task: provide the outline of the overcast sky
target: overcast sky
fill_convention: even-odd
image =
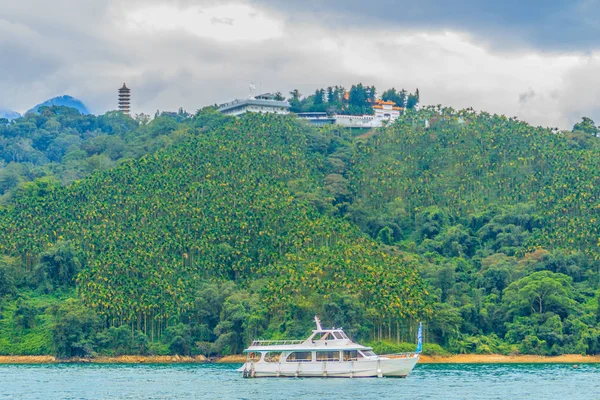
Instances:
[[[203,106],[247,96],[250,82],[255,82],[258,90],[288,92],[296,87],[306,95],[320,87],[361,83],[376,86],[380,92],[390,87],[420,89],[422,104],[440,104],[457,108],[468,107],[518,117],[537,125],[568,128],[585,114],[600,122],[600,0],[505,0],[501,1],[455,0],[366,1],[352,0],[235,0],[230,2],[205,0],[0,0],[0,107],[22,112],[46,99],[66,93],[82,100],[95,114],[116,108],[116,92],[125,80],[132,91],[132,111],[136,113],[183,108],[191,112]]]

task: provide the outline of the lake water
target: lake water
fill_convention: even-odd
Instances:
[[[600,399],[600,365],[580,365],[577,369],[570,365],[533,364],[467,365],[418,365],[408,379],[293,379],[287,378],[245,379],[235,369],[240,365],[193,364],[189,365],[6,365],[0,366],[0,399],[247,399],[294,399],[298,398],[317,399],[459,399]]]

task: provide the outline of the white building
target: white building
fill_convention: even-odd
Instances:
[[[376,128],[392,122],[399,118],[403,110],[401,107],[397,107],[393,101],[388,101],[376,100],[373,106],[374,114],[372,115],[335,115],[335,124],[347,127],[360,128]]]
[[[377,127],[374,115],[335,115],[335,124],[340,125],[345,127],[360,128],[372,128]],[[377,126],[382,126],[381,124]]]
[[[247,99],[240,99],[224,104],[219,107],[218,111],[224,114],[238,116],[248,112],[283,114],[288,114],[289,112],[290,104],[286,101],[275,100],[275,95],[268,93],[250,97]]]
[[[296,116],[300,119],[308,122],[314,126],[323,126],[333,124],[335,124],[336,120],[333,116],[329,116],[326,112],[305,112],[303,113],[296,113]]]
[[[383,121],[385,120],[389,121],[393,121],[400,117],[400,114],[403,109],[400,107],[396,106],[396,103],[392,101],[388,101],[376,100],[373,108],[375,115],[375,119],[379,121]]]

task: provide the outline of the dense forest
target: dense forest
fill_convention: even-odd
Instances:
[[[59,186],[71,183],[84,177],[97,170],[105,170],[113,167],[123,160],[134,159],[168,146],[179,139],[178,129],[183,128],[179,123],[192,117],[181,109],[178,113],[158,113],[151,122],[148,116],[140,115],[135,120],[117,112],[112,112],[99,116],[81,114],[75,109],[62,106],[40,107],[39,113],[29,112],[23,117],[10,122],[6,119],[0,118],[0,203],[6,202],[15,191],[30,191],[36,188],[29,183],[37,180],[37,186]]]
[[[0,354],[55,354],[61,357],[131,354],[232,354],[240,352],[252,338],[305,337],[317,313],[326,325],[343,326],[354,339],[369,343],[382,352],[414,349],[415,326],[423,320],[427,353],[600,353],[600,235],[597,222],[600,212],[600,141],[595,123],[586,118],[569,133],[534,127],[513,118],[439,107],[411,110],[390,126],[362,134],[334,126],[314,128],[290,116],[246,115],[238,119],[222,116],[212,109],[159,115],[152,121],[111,113],[101,116],[83,116],[69,108],[53,107],[11,122],[0,122],[3,197],[0,213]]]

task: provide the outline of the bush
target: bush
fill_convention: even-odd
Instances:
[[[144,333],[138,330],[135,330],[132,337],[131,327],[127,325],[124,325],[119,327],[111,327],[97,334],[96,339],[97,346],[105,354],[113,356],[136,354],[145,355],[148,351],[148,338]]]
[[[214,356],[218,354],[215,348],[215,347],[214,343],[210,342],[197,342],[196,344],[196,348],[199,354],[204,355],[202,356],[209,357]]]
[[[162,339],[164,343],[168,344],[169,354],[174,355],[182,355],[187,356],[191,354],[191,350],[193,346],[193,341],[190,326],[182,323],[167,328]]]
[[[169,349],[169,345],[163,343],[153,342],[148,345],[148,349],[147,352],[149,355],[161,356],[165,356],[170,354]]]
[[[52,330],[54,347],[57,356],[65,358],[72,357],[88,357],[93,355],[95,336],[99,323],[99,319],[95,312],[85,307],[78,300],[70,299],[53,310],[56,321]]]
[[[15,289],[14,283],[14,279],[10,272],[6,266],[0,264],[0,297],[7,295],[9,295],[13,293]]]
[[[433,343],[427,343],[423,344],[423,350],[422,354],[426,355],[435,356],[446,356],[450,354],[450,353],[441,346],[437,344]]]
[[[24,301],[20,300],[16,303],[17,307],[14,313],[13,317],[16,324],[19,329],[23,330],[35,328],[36,322],[36,318],[40,311],[34,306]]]
[[[398,343],[386,340],[369,343],[369,346],[372,347],[374,352],[379,355],[400,353],[415,352],[416,348],[416,344],[412,343]],[[449,352],[437,344],[431,343],[424,343],[422,354],[429,355],[449,355]]]
[[[477,336],[464,336],[451,342],[450,351],[460,354],[499,354],[506,355],[518,353],[518,346],[506,343],[499,338],[494,334],[487,336],[483,335]]]
[[[373,351],[377,354],[390,354],[410,352],[414,352],[416,348],[416,344],[406,343],[398,343],[390,341],[384,340],[371,343],[368,345],[373,348]]]

